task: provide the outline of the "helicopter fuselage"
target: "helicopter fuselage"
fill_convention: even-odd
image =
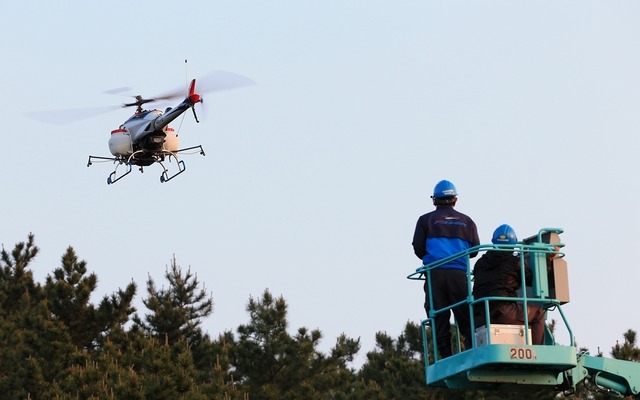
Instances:
[[[173,135],[172,139],[177,142],[177,138],[172,128],[165,126],[160,129],[154,130],[150,129],[151,123],[164,114],[159,110],[146,110],[135,114],[116,129],[111,131],[111,136],[108,142],[109,149],[112,155],[122,158],[127,158],[133,165],[146,166],[153,164],[157,159],[156,154],[164,150],[171,151],[171,149],[165,147],[165,143],[167,139],[167,132]]]
[[[179,140],[174,130],[167,125],[199,101],[199,95],[193,93],[175,108],[167,108],[165,112],[156,109],[152,110],[142,110],[137,112],[127,120],[117,129],[112,131],[108,144],[111,154],[120,158],[127,158],[131,164],[142,166],[148,166],[162,158],[165,152],[174,152],[178,150]]]
[[[139,171],[143,172],[144,167],[157,163],[162,167],[163,171],[160,177],[160,182],[167,182],[185,171],[185,162],[179,158],[178,154],[186,152],[198,152],[204,156],[204,151],[201,145],[179,148],[179,141],[177,133],[168,125],[190,108],[197,123],[198,121],[195,109],[195,105],[202,102],[202,98],[195,90],[196,79],[193,79],[189,86],[187,95],[182,102],[173,108],[167,108],[164,112],[156,109],[145,110],[141,107],[146,103],[174,98],[176,94],[167,94],[163,96],[154,98],[144,98],[140,95],[136,96],[134,102],[123,104],[123,107],[137,107],[135,114],[128,119],[116,129],[112,130],[108,143],[109,149],[113,157],[89,156],[87,166],[91,166],[94,161],[113,161],[116,165],[114,171],[107,177],[107,184],[113,184],[129,174],[132,170],[133,165],[139,166]],[[228,89],[254,83],[246,78],[233,74],[223,72],[210,75],[206,81],[217,86],[216,90]],[[170,173],[165,164],[172,161],[177,165],[177,172]],[[118,166],[124,166],[124,172],[118,173]]]

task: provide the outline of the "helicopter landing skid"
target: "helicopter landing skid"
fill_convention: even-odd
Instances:
[[[185,164],[183,160],[179,160],[175,154],[170,152],[166,153],[170,162],[173,157],[175,159],[178,167],[178,172],[170,176],[169,177],[168,170],[163,163],[161,159],[156,162],[164,169],[160,177],[160,183],[164,183],[174,178],[186,170]]]
[[[127,160],[123,157],[109,157],[93,156],[89,156],[87,167],[91,166],[93,164],[93,160],[112,161],[117,164],[114,170],[107,178],[107,184],[113,184],[127,175],[132,171],[132,165],[130,161],[131,157]],[[127,167],[127,171],[118,177],[117,174],[118,167],[124,163]]]
[[[121,156],[110,157],[90,156],[88,161],[87,166],[91,166],[94,160],[111,161],[117,164],[115,170],[107,177],[107,184],[113,184],[127,175],[132,172],[132,165],[138,165],[140,172],[144,172],[143,167],[157,162],[163,169],[160,179],[161,183],[167,182],[180,174],[186,170],[184,161],[178,158],[177,153],[198,149],[200,154],[204,156],[205,154],[201,145],[181,149],[173,152],[172,151],[162,150],[150,153],[149,151],[141,150],[136,151],[127,157]],[[169,175],[169,170],[164,163],[168,157],[169,163],[173,158],[176,162],[178,167],[178,171],[172,175]],[[117,175],[118,167],[123,164],[127,165],[127,170],[119,176]]]
[[[167,182],[185,171],[186,169],[184,161],[179,159],[176,154],[182,152],[199,149],[199,153],[204,156],[205,153],[201,145],[199,145],[177,150],[176,152],[164,151],[162,152],[162,156],[158,159],[157,163],[161,165],[163,169],[163,171],[160,177],[160,182],[163,183]],[[179,171],[169,177],[168,170],[163,163],[165,158],[164,156],[168,157],[170,163],[172,158],[176,161]]]
[[[117,177],[116,176],[117,171],[118,167],[122,164],[118,164],[113,172],[108,176],[107,180],[107,184],[113,184],[127,175],[132,171],[132,166],[130,163],[126,163],[127,167],[128,167],[127,171],[123,174]]]

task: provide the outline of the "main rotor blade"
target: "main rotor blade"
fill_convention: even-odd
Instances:
[[[73,109],[52,110],[25,112],[26,116],[36,121],[49,124],[64,125],[103,114],[122,108],[120,106],[106,106],[102,107],[83,108]]]
[[[245,86],[254,85],[254,81],[244,76],[230,72],[224,71],[214,71],[196,79],[196,84],[195,91],[200,94],[217,91],[222,91]],[[154,97],[155,100],[165,100],[177,98],[186,97],[188,93],[188,88],[179,88],[171,91],[160,96]]]
[[[129,87],[121,87],[119,88],[115,88],[108,90],[104,91],[103,94],[115,95],[119,95],[123,93],[124,92],[131,92],[133,88]]]
[[[226,71],[215,71],[203,76],[199,79],[196,79],[196,93],[205,93],[215,91],[222,91],[246,86],[255,85],[254,81],[244,76]]]
[[[64,125],[110,112],[121,108],[123,106],[106,106],[102,107],[68,109],[26,112],[25,114],[30,118],[36,121],[51,124]],[[253,80],[241,75],[226,71],[214,71],[196,79],[196,86],[195,91],[199,94],[232,89],[256,84]],[[178,98],[185,98],[188,94],[188,89],[184,87],[166,93],[162,95],[149,99],[144,99],[144,103],[160,100],[168,100]],[[105,91],[104,94],[119,94],[132,90],[128,87],[123,87]]]

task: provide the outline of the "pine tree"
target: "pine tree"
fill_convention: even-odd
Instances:
[[[213,300],[210,294],[206,293],[205,288],[199,289],[200,284],[196,276],[188,269],[184,275],[182,269],[178,266],[174,256],[169,269],[164,273],[169,285],[168,289],[157,289],[152,278],[148,278],[147,285],[148,297],[143,300],[144,305],[152,312],[146,315],[144,321],[136,314],[132,320],[144,331],[157,338],[174,343],[180,340],[186,340],[192,345],[196,345],[203,340],[203,335],[200,327],[202,320],[213,312]]]
[[[611,352],[611,356],[617,359],[631,361],[640,362],[640,348],[637,347],[637,334],[635,330],[629,329],[623,334],[624,342],[621,346],[617,341],[615,346],[613,346]]]
[[[150,312],[143,320],[136,314],[133,318],[134,324],[129,334],[138,333],[156,340],[173,349],[173,363],[182,363],[190,359],[193,364],[193,368],[190,373],[198,387],[198,392],[211,396],[221,396],[224,392],[228,395],[237,394],[233,385],[228,386],[227,382],[229,367],[228,347],[224,344],[212,342],[209,336],[201,330],[201,321],[213,312],[213,299],[200,284],[196,276],[191,273],[190,269],[185,272],[179,267],[174,256],[169,268],[164,272],[168,283],[168,288],[157,289],[154,281],[149,277],[147,284],[148,297],[142,301]]]
[[[348,339],[344,334],[338,338],[336,345],[328,356],[318,352],[317,347],[322,337],[320,330],[309,330],[301,326],[293,337],[287,331],[287,305],[283,297],[275,298],[266,289],[259,300],[250,298],[247,307],[250,318],[250,323],[237,327],[239,337],[237,341],[231,334],[227,334],[227,340],[232,343],[232,366],[238,381],[247,392],[252,400],[283,399],[346,399],[353,387],[354,374],[347,366],[359,349],[359,340]]]
[[[63,384],[66,396],[78,396],[73,398],[104,400],[124,399],[131,400],[144,400],[148,399],[159,400],[205,400],[211,398],[199,390],[195,377],[195,369],[189,348],[185,342],[171,346],[167,343],[162,343],[157,338],[146,337],[139,333],[120,335],[118,342],[106,341],[101,348],[89,353],[83,362],[73,366],[67,379]]]
[[[375,382],[381,389],[386,399],[425,399],[430,398],[430,392],[425,383],[424,358],[420,326],[411,322],[407,322],[403,333],[395,340],[385,333],[379,331],[376,335],[376,348],[372,351],[367,353],[367,361],[359,371],[358,377],[365,382]]]
[[[10,254],[3,248],[0,254],[0,297],[2,305],[0,309],[0,392],[6,400],[31,398],[35,400],[50,398],[51,393],[51,383],[63,379],[74,349],[65,326],[58,320],[52,318],[41,286],[34,281],[29,265],[38,252],[38,248],[34,244],[34,236],[30,234],[27,242],[18,243]]]
[[[204,393],[226,400],[245,400],[247,395],[239,386],[235,380],[232,364],[231,347],[233,344],[233,337],[232,333],[227,331],[219,335],[218,339],[209,343],[207,353],[211,355],[212,359],[210,363],[204,367],[198,367],[198,380]]]
[[[34,243],[34,235],[29,233],[27,242],[19,242],[10,253],[5,250],[3,245],[0,254],[0,315],[11,311],[18,300],[25,294],[36,300],[40,297],[42,292],[41,287],[34,282],[33,275],[28,268],[29,263],[35,258],[39,251],[38,247]]]
[[[62,257],[62,267],[55,269],[52,277],[48,275],[46,279],[45,292],[51,312],[67,326],[70,334],[75,345],[81,349],[88,349],[97,346],[105,335],[111,330],[126,323],[131,313],[135,310],[131,305],[136,289],[135,283],[130,283],[124,291],[120,290],[110,297],[104,296],[98,308],[89,303],[90,297],[97,287],[97,277],[94,273],[87,275],[86,261],[79,261],[73,247],[69,247]]]

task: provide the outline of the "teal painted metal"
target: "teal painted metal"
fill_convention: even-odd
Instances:
[[[428,386],[469,389],[505,389],[510,388],[514,385],[533,385],[539,387],[545,387],[555,390],[568,390],[563,373],[575,369],[578,365],[575,347],[554,345],[520,345],[498,344],[479,346],[433,363],[428,363],[428,320],[424,320],[422,325],[423,331],[425,358],[426,380]]]
[[[434,386],[443,386],[450,387],[453,382],[457,388],[479,389],[484,388],[498,389],[502,386],[515,384],[545,386],[555,389],[561,387],[564,382],[563,373],[576,367],[577,363],[575,348],[568,346],[518,346],[498,344],[482,346],[463,352],[439,361],[429,366],[427,370],[427,377]],[[512,353],[514,349],[529,350],[536,354],[535,360],[530,359],[524,360],[512,359]]]
[[[629,395],[640,395],[640,363],[608,358],[591,356],[585,354],[582,358],[581,366],[587,371],[587,379],[596,386],[598,390],[605,391],[614,391],[612,394]]]
[[[572,392],[581,380],[596,390],[619,396],[640,395],[640,363],[589,356],[585,353],[577,354],[573,332],[562,310],[560,302],[553,298],[547,274],[547,255],[564,256],[560,249],[565,246],[560,241],[549,243],[550,238],[560,238],[550,235],[563,233],[559,228],[542,228],[536,236],[514,245],[480,245],[428,265],[423,265],[406,278],[413,280],[425,280],[431,297],[431,285],[430,275],[432,270],[449,261],[463,257],[467,260],[467,279],[469,294],[467,300],[439,310],[429,310],[428,318],[422,321],[422,331],[426,381],[428,386],[439,387],[473,389],[515,390],[525,388],[548,388],[555,391]],[[491,335],[488,335],[488,344],[479,346],[476,337],[472,337],[472,348],[461,351],[458,328],[454,324],[457,353],[447,358],[440,360],[434,326],[436,315],[446,312],[458,306],[466,306],[470,308],[471,326],[475,326],[473,307],[481,304],[488,316],[489,302],[497,300],[517,301],[524,304],[533,303],[546,309],[553,308],[558,310],[570,339],[569,346],[558,345],[550,330],[545,331],[545,345],[532,345],[527,334],[524,344],[491,344]],[[476,252],[480,253],[488,250],[518,252],[521,258],[521,269],[527,265],[533,271],[533,283],[530,293],[523,291],[522,297],[514,298],[493,297],[474,300],[472,293],[472,273],[470,269],[469,255]],[[525,310],[525,320],[524,333],[529,330]],[[523,269],[521,287],[526,287]],[[491,320],[487,318],[487,331],[491,326]],[[430,349],[434,359],[429,359]],[[434,304],[430,296],[429,303]]]

